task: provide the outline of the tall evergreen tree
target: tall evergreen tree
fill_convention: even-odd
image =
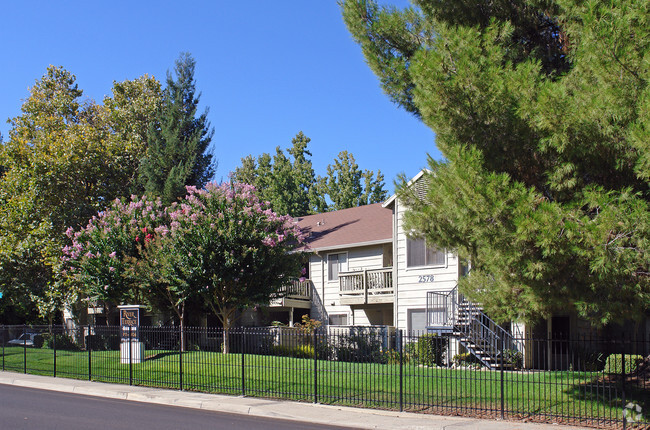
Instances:
[[[430,126],[436,132],[436,142],[446,161],[441,163],[430,160],[431,172],[425,179],[430,189],[422,201],[402,183],[400,194],[412,209],[406,216],[406,227],[418,230],[432,243],[455,250],[472,261],[472,273],[461,281],[461,289],[501,319],[531,319],[572,310],[596,324],[644,315],[650,306],[650,182],[650,67],[647,59],[650,54],[650,9],[645,1],[498,0],[494,1],[414,0],[416,7],[403,10],[379,6],[371,0],[345,0],[342,5],[343,18],[389,98]]]
[[[161,197],[164,204],[168,204],[186,195],[186,186],[202,187],[214,174],[212,155],[207,151],[214,133],[207,119],[208,108],[197,116],[200,94],[196,95],[196,86],[194,78],[195,60],[187,53],[183,53],[175,63],[175,79],[168,71],[167,78],[167,87],[164,91],[163,100],[156,119],[149,128],[147,153],[142,163],[140,176],[146,192],[152,195]]]

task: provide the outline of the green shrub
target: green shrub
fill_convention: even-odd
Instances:
[[[33,340],[33,346],[36,348],[42,348],[44,344],[44,337],[41,335],[36,335]]]
[[[117,350],[119,349],[120,341],[119,337],[116,335],[87,335],[86,338],[86,346],[93,350],[98,351]],[[57,349],[60,349],[59,344],[59,340],[57,337]]]
[[[622,354],[612,354],[607,357],[605,365],[604,372],[607,373],[619,374],[622,372],[623,368],[622,369],[623,359]],[[625,373],[627,374],[632,373],[637,370],[638,366],[643,362],[643,357],[640,355],[625,354]]]
[[[606,356],[601,352],[587,351],[582,349],[578,349],[576,353],[574,368],[579,371],[585,371],[590,372],[601,371],[605,368]]]
[[[314,356],[314,347],[311,345],[301,345],[296,347],[295,347],[293,351],[293,356],[297,358],[313,358]]]
[[[414,358],[417,363],[427,366],[442,365],[444,364],[444,360],[447,349],[447,338],[434,334],[426,334],[421,336],[420,336],[412,349],[414,349]]]
[[[273,347],[273,354],[277,356],[291,357],[300,358],[314,358],[314,349],[313,345],[305,345],[291,346],[277,345]]]
[[[523,353],[517,350],[513,349],[506,349],[503,353],[504,364],[512,366],[516,369],[520,369],[523,365]]]
[[[480,361],[472,354],[468,352],[464,353],[460,353],[453,356],[452,361],[456,366],[471,367],[480,367]]]
[[[349,334],[341,335],[337,337],[338,342],[333,346],[335,356],[338,361],[349,362],[361,362],[386,363],[388,358],[383,352],[383,340],[381,335],[370,329],[361,327],[350,327]]]
[[[55,339],[56,341],[56,349],[59,350],[77,351],[80,350],[79,346],[77,345],[72,336],[65,334],[59,334],[53,335],[48,333],[43,335],[43,346],[47,346],[48,348],[53,349],[55,345]]]
[[[399,351],[393,350],[395,349],[392,349],[385,351],[385,362],[389,364],[399,364],[400,362],[400,356]],[[407,364],[410,360],[410,356],[404,352],[402,360],[403,364]]]

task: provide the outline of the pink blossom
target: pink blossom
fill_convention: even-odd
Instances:
[[[264,237],[266,238],[262,239],[262,242],[264,245],[272,248],[276,246],[277,243],[276,242],[273,238],[269,237]]]

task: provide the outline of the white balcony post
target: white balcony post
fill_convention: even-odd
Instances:
[[[364,300],[364,304],[367,304],[368,302],[368,284],[367,280],[368,276],[368,270],[364,270],[363,277]]]

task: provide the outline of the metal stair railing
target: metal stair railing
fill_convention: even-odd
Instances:
[[[456,328],[467,333],[468,338],[475,347],[471,348],[472,345],[463,345],[477,358],[485,365],[491,368],[500,366],[501,351],[512,350],[522,350],[521,340],[515,339],[512,334],[499,325],[486,314],[483,311],[482,307],[468,300],[461,294],[457,292],[459,315]],[[464,315],[462,317],[467,319],[467,328],[463,330],[463,324],[461,324],[461,311]],[[500,341],[504,342],[500,346]]]
[[[459,317],[454,328],[456,333],[458,333],[458,339],[461,344],[484,365],[490,369],[499,365],[500,351],[500,342],[506,332],[503,328],[501,333],[497,333],[496,328],[500,327],[485,314],[479,306],[465,298],[465,297],[458,293],[458,301]]]
[[[500,366],[501,350],[522,350],[521,340],[516,338],[484,313],[481,306],[470,301],[457,291],[459,287],[455,286],[450,292],[427,292],[427,322],[429,327],[446,327],[451,329],[453,334],[465,348],[485,366],[491,368]]]
[[[427,296],[426,317],[428,326],[443,327],[453,328],[457,321],[458,317],[458,309],[455,296],[456,295],[457,287],[447,292],[440,292],[432,291],[428,292]]]

